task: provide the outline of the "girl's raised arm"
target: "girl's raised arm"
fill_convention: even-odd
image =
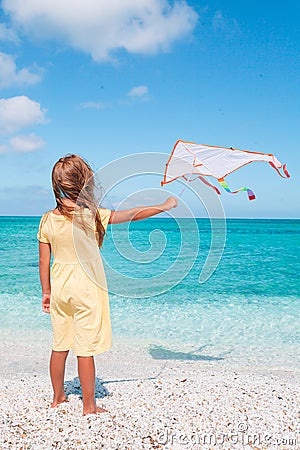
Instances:
[[[127,222],[140,220],[145,219],[165,211],[167,211],[177,206],[177,199],[173,197],[170,197],[162,204],[150,206],[141,206],[125,210],[116,211],[112,211],[109,221],[109,223],[113,224],[117,224]]]

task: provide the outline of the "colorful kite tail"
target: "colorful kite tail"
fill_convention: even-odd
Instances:
[[[244,187],[240,188],[235,191],[231,191],[228,185],[225,181],[224,178],[219,178],[218,181],[223,188],[228,192],[234,194],[235,194],[241,191],[247,191],[248,196],[249,200],[253,200],[256,198],[254,193],[253,192],[253,191],[248,188]]]

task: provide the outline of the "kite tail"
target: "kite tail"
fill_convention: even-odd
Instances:
[[[213,185],[207,181],[204,177],[200,176],[199,175],[200,180],[206,184],[207,185],[211,187],[215,190],[216,193],[220,195],[221,193],[216,186]]]
[[[256,198],[254,193],[253,192],[253,191],[248,188],[244,187],[240,188],[235,191],[231,191],[228,185],[225,181],[224,178],[219,178],[218,181],[223,188],[228,192],[233,194],[237,193],[241,191],[247,191],[248,196],[249,200],[253,200]]]
[[[283,173],[284,171],[285,176],[281,174],[281,173],[278,168],[277,168],[273,162],[269,161],[269,163],[277,172],[282,178],[290,178],[290,175],[288,171],[287,172],[286,164],[284,164],[282,168],[283,168]]]
[[[188,176],[183,175],[182,177],[188,182],[191,182],[199,178],[203,183],[210,187],[214,189],[216,193],[220,195],[221,193],[218,188],[206,180],[204,176],[198,175],[192,179],[187,177]]]

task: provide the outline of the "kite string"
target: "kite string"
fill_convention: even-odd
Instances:
[[[187,182],[189,182],[193,181],[190,176],[185,175],[184,174],[182,178]],[[180,199],[185,190],[187,186],[188,185],[184,185],[184,186],[179,195],[179,197]]]
[[[178,196],[180,199],[182,196],[182,195],[184,192],[186,188],[186,187],[185,185]]]

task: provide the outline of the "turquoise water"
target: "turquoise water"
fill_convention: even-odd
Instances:
[[[212,275],[205,283],[199,285],[198,278],[209,250],[211,235],[209,219],[197,219],[196,226],[191,219],[152,219],[145,221],[132,223],[128,230],[126,224],[109,227],[102,252],[105,264],[110,292],[111,316],[114,336],[135,340],[172,352],[173,357],[180,353],[187,355],[186,359],[193,359],[192,355],[200,355],[204,358],[239,363],[270,364],[292,368],[299,368],[300,264],[300,220],[227,219],[227,233],[226,244],[221,261]],[[0,297],[1,331],[14,336],[51,331],[50,317],[41,311],[38,266],[38,243],[36,236],[40,217],[7,217],[1,216],[0,221]]]

